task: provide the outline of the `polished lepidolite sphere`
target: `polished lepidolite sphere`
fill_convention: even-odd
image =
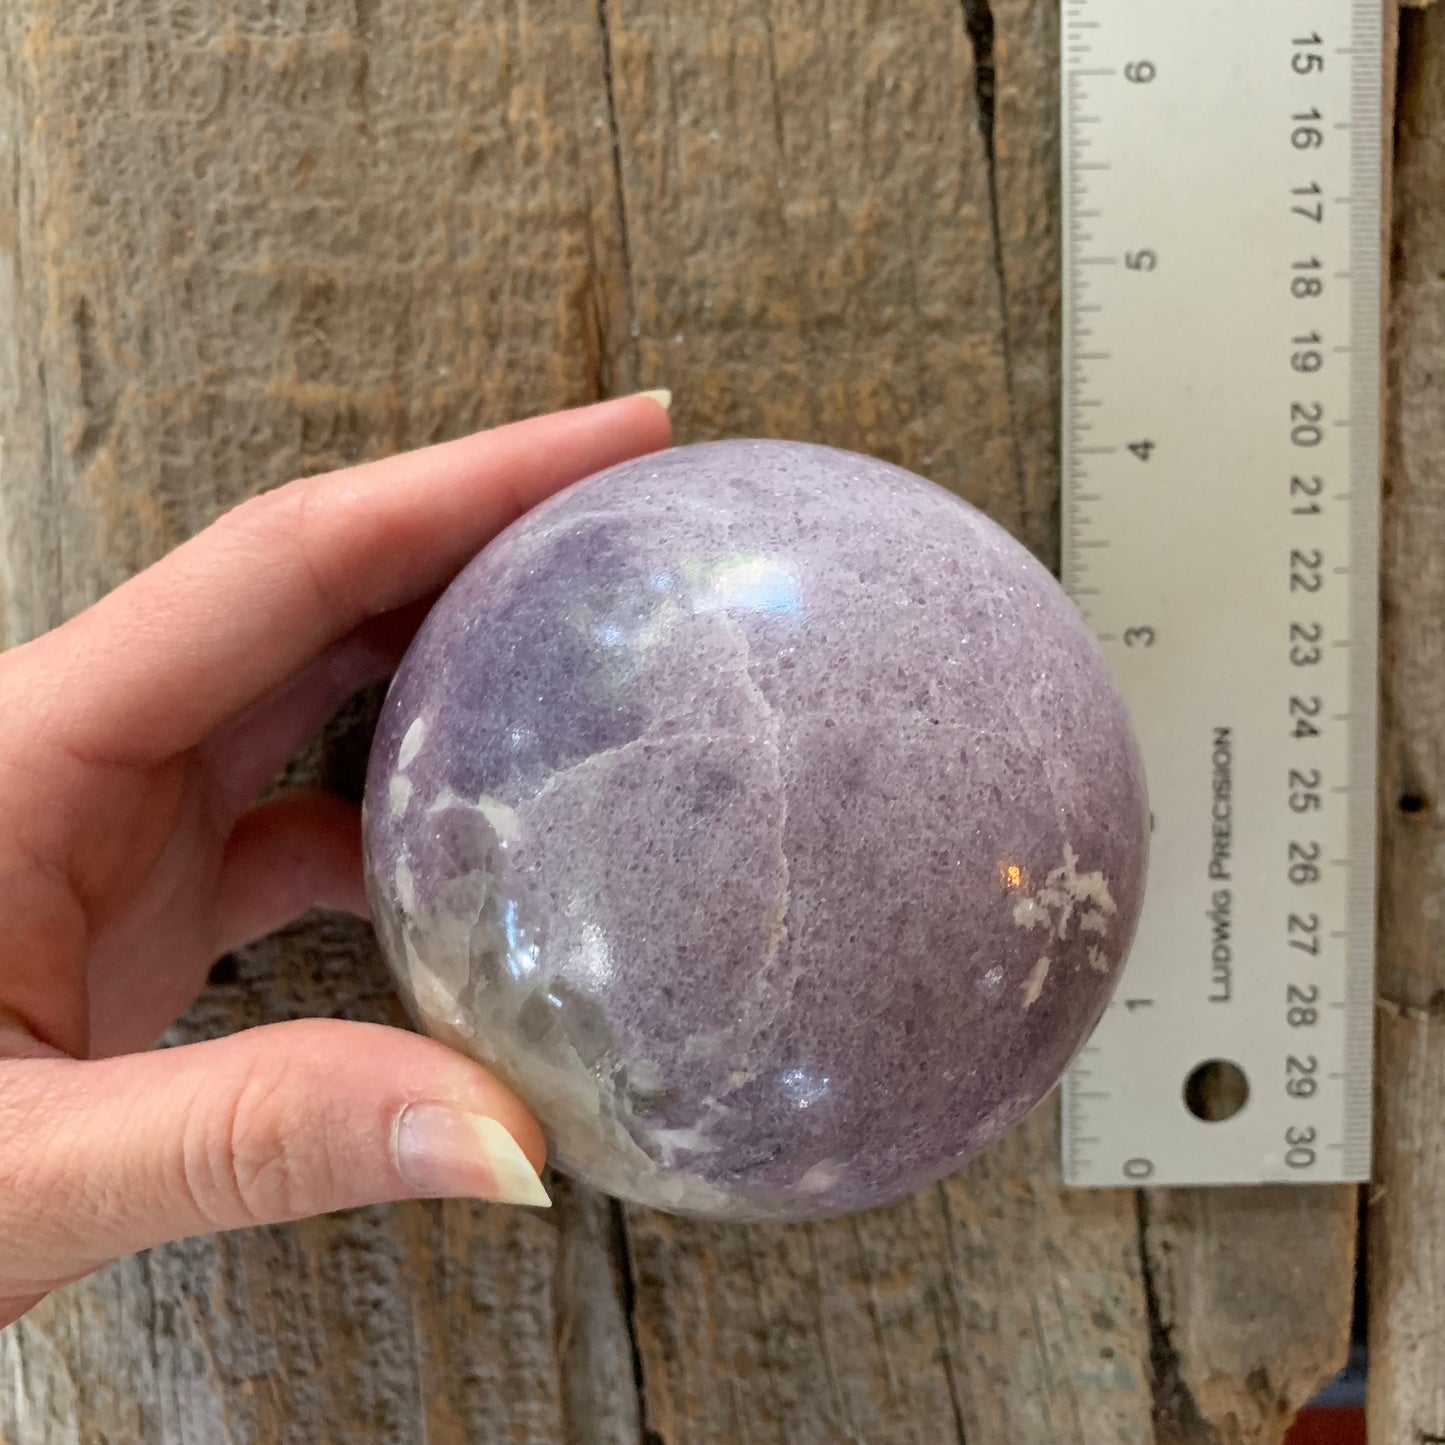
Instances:
[[[1143,774],[1126,713],[1095,643],[1047,570],[979,511],[918,476],[872,458],[808,444],[734,441],[680,448],[612,468],[542,504],[487,547],[457,578],[424,622],[389,691],[371,757],[364,816],[369,888],[382,944],[424,1028],[495,1069],[539,1115],[559,1167],[617,1196],[679,1212],[740,1219],[800,1219],[887,1201],[946,1175],[1021,1118],[1052,1087],[1105,1006],[1133,934],[1144,880],[1148,826]]]

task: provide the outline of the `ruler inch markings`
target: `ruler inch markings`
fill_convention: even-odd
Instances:
[[[1243,0],[1160,7],[1155,0],[1092,0],[1065,6],[1061,82],[1063,125],[1063,582],[1112,663],[1134,716],[1150,784],[1154,826],[1148,898],[1116,998],[1063,1083],[1062,1144],[1065,1182],[1075,1187],[1357,1181],[1370,1176],[1373,1047],[1382,240],[1383,0],[1313,0],[1308,16]],[[1184,1098],[1190,1072],[1216,1058],[1237,1063],[1250,1086],[1244,1108],[1220,1123],[1195,1118]]]

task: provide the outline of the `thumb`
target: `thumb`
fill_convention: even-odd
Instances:
[[[519,1101],[486,1071],[439,1043],[398,1029],[330,1020],[306,1020],[258,1028],[211,1042],[97,1061],[34,1057],[0,1061],[0,1299],[46,1289],[117,1257],[178,1237],[293,1219],[357,1205],[419,1197],[471,1196],[512,1203],[549,1204],[537,1172],[546,1154],[541,1129]]]

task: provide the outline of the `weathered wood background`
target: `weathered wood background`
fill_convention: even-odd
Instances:
[[[1055,0],[461,0],[2,0],[0,11],[0,627],[16,642],[52,625],[249,493],[287,478],[640,385],[672,386],[680,439],[746,432],[811,437],[891,456],[969,495],[1051,560],[1057,544],[1058,242]],[[1278,1441],[1295,1407],[1344,1360],[1350,1314],[1358,1197],[1353,1189],[1064,1193],[1058,1181],[1054,1111],[1049,1107],[964,1174],[898,1207],[813,1228],[714,1228],[618,1207],[560,1181],[550,1217],[457,1203],[369,1211],[158,1250],[61,1294],[0,1338],[0,1439],[5,1445],[374,1442],[883,1442],[1081,1445]],[[1379,1180],[1369,1195],[1372,1442],[1422,1445],[1445,1438],[1445,839],[1439,811],[1445,756],[1445,6],[1406,11],[1400,34],[1387,509]],[[221,963],[182,1038],[306,1012],[400,1021],[366,931],[324,919]],[[357,788],[367,709],[361,707],[302,763],[344,790]]]

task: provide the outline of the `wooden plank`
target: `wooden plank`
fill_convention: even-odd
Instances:
[[[887,455],[969,495],[1047,554],[1056,549],[1057,232],[1047,145],[1016,144],[1030,102],[1053,118],[1054,30],[1044,7],[1014,7],[998,48],[1019,60],[1009,95],[1010,203],[1019,250],[1017,378],[1008,377],[988,149],[966,10],[950,6],[738,2],[704,18],[666,5],[607,0],[636,337],[639,376],[675,388],[678,429],[687,437],[755,432],[805,436]],[[1038,1441],[1138,1442],[1150,1433],[1148,1341],[1133,1202],[1128,1195],[1065,1195],[1059,1187],[1052,1107],[957,1180],[891,1209],[817,1226],[739,1231],[627,1211],[646,1422],[664,1441]]]
[[[1049,559],[1057,550],[1057,24],[1051,0],[910,4],[727,0],[706,17],[650,0],[534,7],[469,0],[252,0],[205,19],[196,10],[19,0],[0,14],[0,307],[21,321],[0,339],[0,589],[14,640],[49,625],[249,491],[292,474],[452,434],[495,418],[644,384],[674,386],[683,438],[746,432],[814,437],[889,455],[969,494]],[[622,1277],[612,1207],[565,1187],[551,1222],[453,1204],[357,1215],[153,1252],[59,1298],[0,1340],[1,1439],[636,1440],[640,1424],[666,1440],[1110,1441],[1276,1439],[1288,1409],[1335,1361],[1348,1312],[1349,1196],[1205,1196],[1062,1192],[1049,1106],[955,1180],[893,1209],[813,1228],[745,1231],[628,1212]],[[375,954],[357,932],[329,922],[251,950],[177,1035],[187,1038],[297,1011],[396,1018]],[[358,737],[346,731],[314,765],[354,788]]]
[[[1356,1189],[1278,1186],[1246,1189],[1150,1191],[1142,1215],[1150,1286],[1158,1433],[1164,1441],[1272,1442],[1281,1440],[1297,1409],[1345,1363],[1349,1342],[1356,1226]]]
[[[652,0],[606,0],[629,263],[632,334],[615,338],[641,384],[672,386],[679,435],[694,439],[727,433],[806,437],[877,451],[956,487],[1003,515],[1011,512],[1012,479],[986,169],[977,125],[970,50],[959,9],[947,4],[880,5],[862,0],[729,0],[704,12]]]
[[[1154,1291],[1162,1323],[1160,1361],[1167,1376],[1173,1356],[1184,1393],[1173,1394],[1171,1415],[1182,1438],[1191,1438],[1206,1422],[1225,1440],[1279,1439],[1293,1414],[1333,1366],[1342,1365],[1349,1344],[1347,1307],[1354,1281],[1357,1199],[1355,1189],[1281,1190],[1179,1191],[1162,1198],[1166,1211],[1146,1229],[1151,1279],[1166,1282]],[[1389,540],[1396,528],[1415,525],[1400,514],[1401,495],[1387,469],[1384,497],[1385,711],[1381,720],[1382,792],[1391,797],[1390,758],[1397,752],[1400,718],[1389,708],[1392,563]],[[1382,1376],[1372,1335],[1369,1394],[1372,1439],[1416,1439],[1394,1428],[1395,1384]],[[1404,176],[1397,170],[1393,128],[1387,124],[1384,135],[1387,213],[1392,182],[1413,195],[1416,210],[1438,205],[1438,156],[1433,178]],[[1384,989],[1394,964],[1390,898],[1399,877],[1389,864],[1390,817],[1385,816],[1379,973]],[[1395,97],[1394,62],[1401,21],[1395,4],[1385,6],[1385,115],[1390,117]],[[1386,1044],[1377,1062],[1381,1098],[1391,1098],[1402,1070]],[[1415,650],[1427,609],[1399,622],[1396,647]],[[1407,399],[1393,376],[1387,379],[1387,400],[1413,414],[1418,396]],[[1392,1131],[1382,1109],[1377,1175],[1391,1167],[1382,1156],[1391,1147]],[[1396,295],[1395,314],[1415,318],[1420,299]],[[1408,257],[1419,239],[1397,234],[1397,254]],[[1170,1302],[1169,1275],[1187,1277],[1186,1289]],[[1368,1274],[1377,1283],[1377,1243],[1372,1243]],[[1396,1221],[1403,1234],[1418,1227],[1412,1222]],[[1369,1195],[1372,1219],[1380,1195]],[[1376,1219],[1371,1241],[1380,1237]]]
[[[1150,1403],[1135,1225],[1112,1194],[1062,1192],[1046,1166],[1057,1146],[1052,1111],[1045,1109],[962,1175],[891,1208],[818,1225],[740,1230],[628,1211],[638,1338],[646,1373],[645,1421],[666,1442],[727,1440],[973,1442],[1061,1441],[1138,1442],[1149,1437]]]
[[[1376,1179],[1369,1201],[1369,1438],[1420,1445],[1445,1438],[1445,1285],[1439,1262],[1445,1254],[1445,873],[1445,748],[1445,408],[1441,387],[1445,337],[1445,8],[1438,4],[1401,15],[1394,212],[1395,237],[1387,440],[1388,507],[1384,530],[1382,825]]]
[[[393,0],[119,6],[19,0],[0,14],[0,405],[3,596],[11,641],[42,631],[251,491],[295,475],[463,432],[485,423],[594,397],[621,266],[600,30],[591,6]],[[0,1339],[0,1438],[9,1441],[465,1441],[495,1439],[636,1441],[636,1393],[605,1202],[565,1189],[550,1217],[456,1203],[360,1213],[153,1251],[53,1299]],[[235,960],[174,1037],[195,1038],[301,1012],[400,1021],[368,932],[333,920],[298,929]],[[363,740],[344,733],[309,769],[355,788]]]
[[[1058,1184],[1052,1129],[1039,1120],[1009,1145],[1010,1175],[993,1156],[946,1187],[964,1216],[995,1217],[973,1260],[991,1278],[990,1307],[939,1337],[923,1302],[970,1288],[973,1274],[926,1250],[897,1265],[896,1236],[916,1237],[894,1212],[810,1230],[807,1248],[786,1234],[755,1237],[747,1262],[729,1255],[724,1235],[628,1215],[638,1270],[638,1333],[646,1368],[648,1416],[668,1439],[715,1439],[731,1425],[753,1438],[828,1439],[845,1426],[861,1438],[946,1429],[951,1409],[970,1439],[1143,1439],[1152,1414],[1162,1439],[1278,1440],[1296,1406],[1344,1360],[1352,1292],[1355,1190],[1185,1192],[1136,1203],[1131,1196],[1064,1196]],[[766,277],[770,297],[795,295],[796,334],[741,341],[754,375],[781,375],[760,389],[772,411],[762,411],[751,392],[726,395],[722,413],[692,414],[686,302],[667,307],[651,289],[638,312],[644,355],[658,365],[675,324],[673,369],[656,377],[676,387],[694,431],[795,430],[894,456],[977,499],[1047,558],[1057,551],[1057,25],[1054,5],[1005,0],[960,8],[954,33],[940,33],[938,9],[905,7],[885,24],[847,7],[825,28],[804,8],[778,3],[763,20],[743,5],[725,27],[613,4],[612,42],[628,217],[630,254],[645,258],[654,243],[673,263],[711,229],[691,216],[661,215],[660,194],[684,195],[655,122],[696,71],[720,63],[740,89],[688,116],[689,126],[725,148],[718,169],[751,163],[748,207],[728,218],[729,233],[764,237],[785,254],[834,257],[858,235],[858,215],[907,218],[896,245],[945,282],[961,342],[953,353],[914,341],[918,319],[899,307],[828,316],[828,353],[816,345],[808,282]],[[994,449],[915,442],[928,417],[922,406],[902,424],[858,409],[778,411],[795,372],[827,397],[850,384],[833,380],[880,324],[888,326],[887,370],[907,374],[911,342],[921,399],[970,363],[963,335],[995,324],[994,365],[972,373],[977,396],[954,423],[985,417]],[[799,1346],[808,1316],[839,1322],[870,1314],[869,1249],[892,1261],[898,1300],[881,1363],[851,1350]],[[1114,1259],[1109,1333],[1072,1315],[1060,1339],[1049,1338],[1050,1295],[1086,1276],[1091,1255]],[[916,57],[894,131],[932,134],[933,146],[858,169],[887,113],[888,57],[902,49]],[[700,1332],[729,1339],[751,1364],[746,1391],[687,1358],[683,1343]],[[999,1202],[1023,1188],[1048,1205],[1025,1219]],[[894,1376],[915,1381],[910,1409],[899,1414],[889,1388]],[[767,1282],[782,1276],[790,1314],[769,1311]],[[1005,1363],[988,1390],[969,1365],[991,1357]],[[691,316],[706,318],[710,274],[703,271]],[[952,84],[979,54],[984,84]],[[715,1273],[695,1274],[697,1248],[712,1252]],[[758,183],[758,157],[774,157],[771,187]],[[704,370],[707,405],[719,405],[715,375]],[[949,197],[950,206],[923,207],[913,195]],[[952,194],[958,174],[974,176],[971,193]],[[1110,1382],[1080,1395],[1071,1381]]]
[[[1278,1440],[1296,1409],[1345,1360],[1353,1285],[1356,1189],[1172,1190],[1140,1195],[1138,1208],[1156,1427],[1162,1440]],[[993,0],[994,149],[1003,296],[1018,465],[1016,529],[1039,554],[1053,561],[1057,549],[1059,353],[1058,246],[1057,6],[1044,0]]]

